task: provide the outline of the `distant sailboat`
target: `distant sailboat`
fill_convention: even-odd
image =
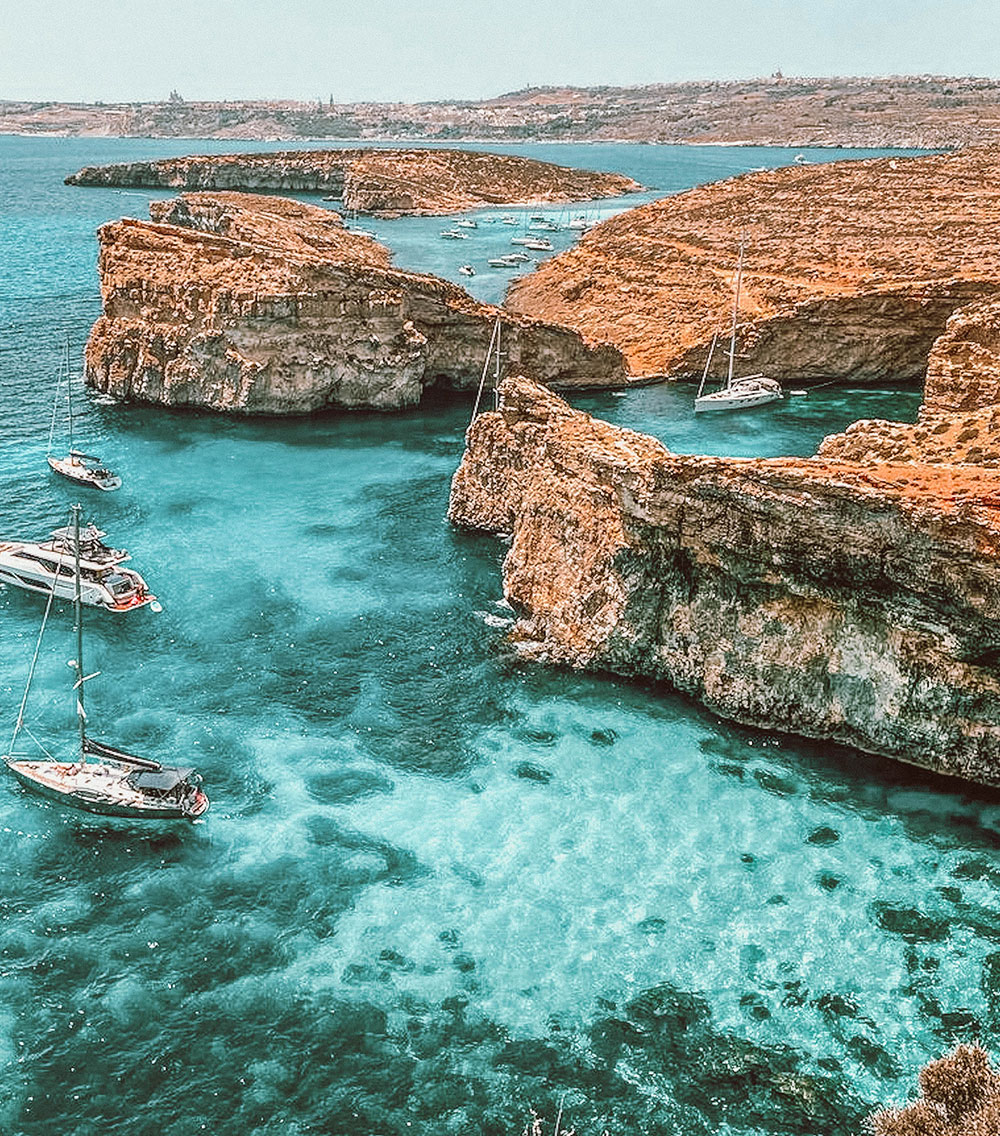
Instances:
[[[26,787],[50,799],[80,810],[111,816],[160,820],[197,818],[209,808],[209,799],[199,786],[201,778],[190,768],[167,767],[152,759],[139,757],[88,737],[84,697],[84,684],[99,673],[85,674],[83,663],[83,614],[80,551],[80,506],[73,507],[76,655],[70,664],[76,675],[74,686],[79,731],[78,745],[71,759],[56,759],[25,724],[25,711],[48,617],[57,589],[52,585],[9,748],[1,758],[13,775]],[[44,758],[16,750],[22,732],[30,738]]]
[[[99,457],[82,452],[74,447],[74,416],[72,400],[72,378],[69,365],[69,348],[66,344],[63,371],[66,377],[69,444],[69,452],[65,458],[53,456],[52,452],[61,385],[61,374],[57,381],[48,448],[47,461],[53,471],[79,484],[105,491],[112,491],[120,488],[123,480],[103,465]]]
[[[745,242],[741,241],[738,258],[731,331],[727,380],[724,388],[707,395],[703,393],[717,338],[713,337],[694,407],[695,412],[745,409],[783,399],[781,385],[776,381],[759,374],[742,377],[734,377],[736,334],[741,285],[744,247]]]

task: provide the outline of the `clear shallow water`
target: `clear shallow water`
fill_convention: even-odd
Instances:
[[[870,1103],[908,1094],[917,1067],[959,1037],[996,1042],[1000,946],[1000,798],[859,754],[727,726],[661,688],[520,666],[503,653],[498,542],[452,531],[443,518],[469,408],[455,404],[402,415],[245,422],[87,404],[80,435],[126,476],[120,493],[87,499],[87,513],[129,548],[164,604],[162,615],[88,616],[87,665],[104,673],[88,690],[94,733],[162,759],[196,761],[214,802],[204,824],[156,832],[62,812],[0,780],[0,1130],[19,1136],[280,1133],[519,1133],[531,1104],[553,1118],[560,1098],[579,1133],[850,1133]],[[56,176],[87,162],[190,149],[182,144],[0,139],[3,204],[0,297],[0,534],[42,535],[62,520],[75,493],[44,472],[52,383],[65,328],[77,358],[97,307],[93,226],[123,212],[123,194],[62,188]],[[825,389],[730,423],[693,417],[690,388],[662,387],[577,400],[603,416],[658,435],[677,452],[804,453],[857,416],[913,417],[915,394]],[[11,724],[43,605],[33,596],[0,591],[0,709]],[[72,650],[69,612],[54,616],[30,717],[47,738],[68,738],[73,726],[64,665]],[[656,148],[558,147],[563,159],[638,169],[661,152],[661,182],[718,176],[719,154]]]

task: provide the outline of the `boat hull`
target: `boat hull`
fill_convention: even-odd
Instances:
[[[185,809],[180,804],[115,800],[104,795],[101,790],[81,785],[70,773],[75,767],[65,763],[28,761],[5,758],[8,769],[25,788],[55,802],[80,811],[109,816],[153,820],[193,820],[204,814],[210,805],[207,796],[199,790],[193,807]]]
[[[37,551],[39,547],[26,542],[0,542],[0,583],[37,593],[47,595],[54,590],[56,598],[72,601],[75,597],[76,583],[72,576],[60,573],[53,588],[54,570],[39,562]],[[145,588],[145,582],[135,573],[137,583],[142,583],[132,593],[118,597],[105,585],[95,581],[83,580],[81,586],[81,602],[86,605],[117,612],[126,611],[152,603],[156,597]],[[48,562],[55,563],[49,555]],[[68,558],[61,563],[68,565]]]
[[[783,392],[778,382],[763,375],[751,375],[736,379],[725,387],[708,395],[696,397],[694,406],[695,412],[747,409],[782,400]]]
[[[751,395],[719,397],[715,394],[696,399],[694,407],[695,412],[717,411],[747,409],[782,400],[782,394],[773,392],[760,392]]]
[[[119,489],[122,484],[121,478],[115,475],[105,478],[95,477],[94,472],[67,459],[57,459],[50,457],[46,460],[53,471],[76,484],[103,491],[113,491]]]

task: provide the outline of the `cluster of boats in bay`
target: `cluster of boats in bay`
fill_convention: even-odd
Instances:
[[[480,219],[464,218],[456,220],[452,226],[439,234],[442,240],[467,240],[470,236],[470,230],[477,230],[482,225],[502,224],[506,226],[523,227],[522,234],[511,238],[511,245],[537,252],[554,251],[551,239],[539,234],[569,230],[579,234],[586,231],[594,223],[581,213],[564,222],[539,214],[533,214],[523,219],[511,214],[498,217],[488,216]],[[514,269],[533,260],[524,250],[487,259],[488,265],[493,268]],[[458,267],[459,274],[466,276],[476,276],[476,269],[470,262]]]
[[[46,596],[42,622],[7,753],[0,755],[8,770],[27,788],[76,809],[112,816],[162,820],[200,817],[210,805],[193,768],[168,766],[90,737],[84,702],[85,684],[100,674],[85,672],[83,653],[83,609],[88,606],[119,614],[147,606],[157,613],[161,607],[141,574],[126,564],[131,558],[126,550],[105,543],[105,532],[93,524],[81,524],[81,505],[74,504],[69,523],[55,530],[47,540],[0,540],[0,584]],[[28,727],[26,710],[46,628],[56,600],[71,600],[75,614],[76,652],[71,662],[78,731],[70,757],[57,757]],[[63,371],[57,386],[47,458],[50,470],[80,487],[103,493],[120,489],[123,480],[95,456],[76,448],[73,429],[72,386],[67,346]],[[735,280],[727,378],[720,391],[704,393],[718,335],[713,336],[694,406],[694,411],[747,409],[784,398],[780,383],[763,375],[735,376],[734,367],[744,248],[741,242]],[[52,454],[64,376],[70,447],[64,456]],[[500,321],[497,317],[472,416],[478,412],[491,356],[496,358],[495,390],[499,385]],[[529,260],[524,252],[498,259],[517,263]],[[474,229],[478,222],[463,218],[455,225]],[[532,238],[515,238],[514,242],[532,248]]]
[[[106,533],[92,524],[81,524],[82,506],[74,503],[68,525],[56,529],[48,540],[0,540],[0,583],[46,596],[44,613],[7,752],[1,756],[8,770],[27,788],[61,804],[108,816],[155,820],[196,819],[208,809],[210,803],[194,768],[170,766],[126,751],[90,736],[85,705],[85,685],[101,672],[85,673],[83,608],[90,606],[119,614],[147,606],[156,613],[162,609],[140,573],[123,565],[131,559],[127,551],[103,543]],[[44,637],[56,600],[71,600],[75,616],[76,650],[70,664],[78,730],[69,756],[58,756],[32,730],[25,715]],[[73,447],[71,380],[67,362],[66,375],[70,444],[66,457],[52,457],[52,445],[61,389],[57,390],[47,462],[52,470],[77,485],[104,492],[117,490],[123,482],[96,458]]]

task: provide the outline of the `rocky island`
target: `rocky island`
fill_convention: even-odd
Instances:
[[[455,523],[512,537],[504,565],[504,594],[519,616],[511,640],[528,659],[660,679],[734,721],[827,740],[993,785],[1000,785],[1000,470],[977,464],[970,452],[920,452],[923,441],[974,429],[981,447],[996,451],[1000,440],[986,428],[997,409],[995,384],[953,384],[947,361],[974,339],[969,322],[956,315],[952,329],[934,349],[935,374],[918,428],[868,422],[825,444],[817,458],[749,460],[676,456],[652,438],[593,419],[529,379],[511,378],[501,386],[501,408],[476,420],[451,491],[450,516]]]
[[[728,338],[734,270],[741,238],[746,239],[739,336],[740,367],[800,381],[848,380],[855,383],[914,380],[923,375],[930,347],[955,309],[1000,287],[1000,262],[994,254],[1000,238],[1000,149],[978,148],[947,155],[796,166],[749,174],[689,190],[616,216],[591,231],[573,248],[548,260],[535,272],[512,284],[508,307],[578,329],[587,339],[616,343],[634,375],[701,376],[713,333]],[[725,352],[718,351],[710,374],[725,374]]]
[[[242,191],[320,192],[342,199],[344,209],[385,215],[444,214],[499,204],[558,204],[626,194],[643,188],[625,175],[580,170],[517,156],[448,149],[340,149],[192,156],[84,168],[65,180],[71,185]]]
[[[479,303],[457,286],[435,277],[391,268],[389,251],[370,238],[345,230],[337,213],[269,195],[191,194],[151,204],[151,222],[122,219],[99,229],[99,268],[104,311],[92,329],[86,350],[87,384],[120,400],[252,414],[302,414],[330,407],[361,407],[386,410],[416,405],[427,388],[467,389],[476,387],[496,319],[500,319],[505,368],[527,369],[543,380],[567,386],[598,386],[625,382],[622,358],[614,347],[586,345],[578,333]]]

